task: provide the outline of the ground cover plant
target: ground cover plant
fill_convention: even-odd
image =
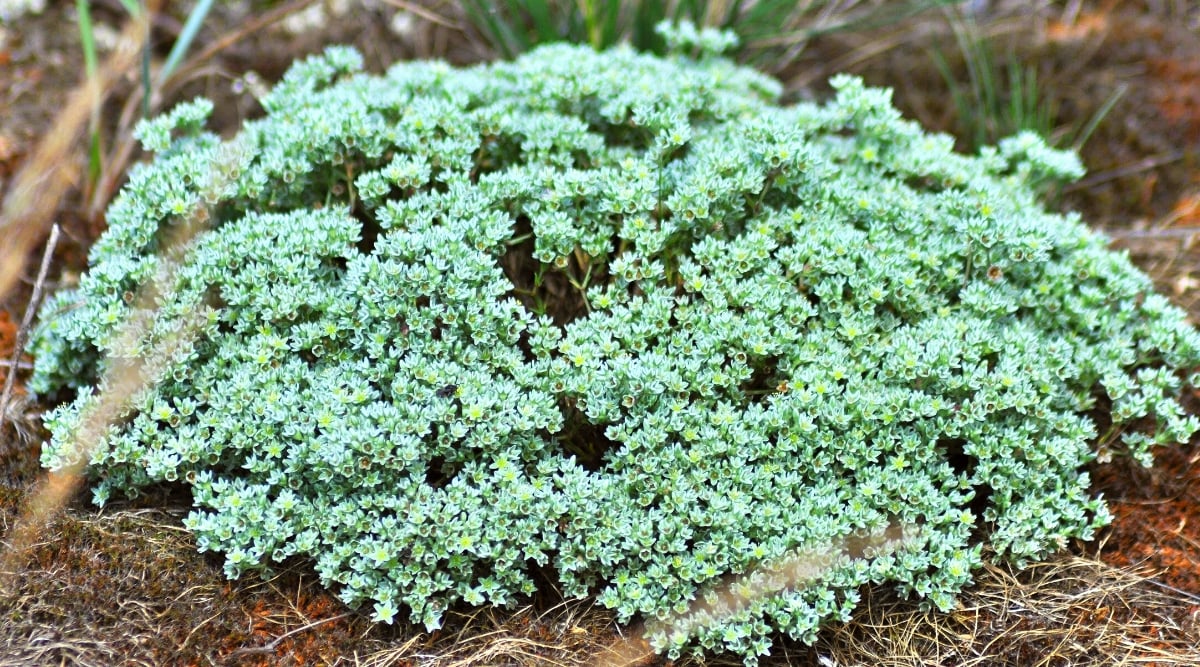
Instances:
[[[216,222],[174,273],[165,273],[152,336],[167,337],[181,316],[198,315],[199,334],[97,453],[98,496],[163,480],[189,481],[201,508],[188,520],[203,544],[225,551],[231,574],[304,552],[351,602],[371,600],[380,619],[406,605],[430,625],[453,600],[502,602],[532,585],[531,566],[545,560],[570,594],[601,588],[601,603],[657,621],[659,647],[720,646],[751,656],[763,650],[771,626],[807,638],[821,620],[848,612],[860,582],[888,580],[945,608],[988,547],[999,559],[1035,559],[1105,519],[1080,470],[1091,457],[1089,409],[1108,400],[1132,452],[1144,456],[1150,441],[1186,438],[1195,427],[1173,400],[1196,356],[1195,335],[1136,271],[1077,223],[1040,210],[1032,190],[1046,177],[1073,175],[1078,163],[1025,135],[973,159],[953,155],[948,143],[898,119],[883,93],[840,78],[838,100],[829,106],[776,107],[774,83],[713,58],[697,63],[553,47],[511,64],[458,72],[434,65],[400,65],[383,80],[351,75],[355,57],[341,50],[299,66],[267,100],[268,116],[228,144],[197,132],[204,105],[187,106],[142,132],[160,160],[136,173],[114,208],[80,292],[63,294],[47,311],[34,387],[45,393],[103,373],[103,354],[129,355],[112,334],[132,309],[135,286],[175,260],[155,254],[172,223],[205,205]],[[839,561],[823,582],[718,609],[719,598],[696,614],[689,602],[717,578],[896,525],[916,527],[894,553]],[[79,400],[52,419],[51,465],[70,457],[73,424],[92,396],[85,382]],[[345,112],[339,123],[319,124],[329,108]],[[688,623],[707,613],[721,623]]]

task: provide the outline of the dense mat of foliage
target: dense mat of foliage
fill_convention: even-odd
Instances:
[[[46,419],[55,439],[43,451],[49,468],[74,460],[76,435],[109,370],[169,342],[170,359],[151,365],[159,379],[102,438],[91,462],[96,501],[164,481],[188,484],[197,506],[186,522],[202,549],[223,551],[230,577],[302,555],[352,604],[367,603],[384,622],[403,612],[435,628],[449,604],[510,603],[549,576],[570,596],[593,593],[626,620],[644,618],[656,649],[729,649],[754,662],[776,630],[810,642],[820,623],[849,615],[862,583],[888,583],[946,610],[985,557],[1025,563],[1092,532],[1108,518],[1101,500],[1089,496],[1085,465],[1111,448],[1148,460],[1151,445],[1187,439],[1198,426],[1177,401],[1200,360],[1200,337],[1133,266],[1073,218],[1046,212],[1035,196],[1046,180],[1079,175],[1078,160],[1023,134],[970,158],[898,116],[886,92],[840,76],[830,104],[778,106],[778,83],[718,58],[662,59],[635,53],[550,45],[512,62],[456,70],[440,63],[401,63],[382,76],[362,75],[359,55],[339,48],[297,64],[262,103],[267,113],[225,142],[201,129],[210,105],[192,102],[141,128],[156,160],[133,171],[77,289],[61,293],[42,311],[34,389],[69,401]],[[166,248],[175,228],[200,216],[211,228],[182,248]]]

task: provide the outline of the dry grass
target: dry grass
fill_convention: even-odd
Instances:
[[[447,615],[445,629],[430,635],[411,627],[378,627],[329,596],[308,576],[308,563],[295,562],[266,581],[225,582],[217,564],[197,553],[190,535],[178,527],[183,507],[172,509],[124,509],[105,514],[72,510],[56,519],[30,548],[18,572],[0,572],[12,585],[0,599],[0,667],[40,664],[109,665],[213,664],[218,665],[328,664],[333,665],[452,667],[519,666],[608,667],[659,664],[634,629],[618,627],[611,612],[595,607],[590,600],[563,601],[548,593],[521,609],[457,609]],[[1020,572],[988,566],[950,614],[926,611],[883,590],[863,589],[864,600],[850,623],[826,629],[812,648],[781,641],[765,665],[1028,667],[1043,665],[1193,665],[1200,650],[1200,604],[1156,585],[1144,573],[1115,569],[1098,561],[1065,554]],[[725,655],[703,661],[684,659],[680,665],[740,665]],[[154,500],[169,507],[171,498]]]
[[[878,590],[868,591],[853,622],[823,634],[821,646],[837,665],[876,665],[882,667],[926,665],[955,665],[963,667],[1047,667],[1053,665],[1193,665],[1200,652],[1200,619],[1188,615],[1192,600],[1160,589],[1143,573],[1113,568],[1097,560],[1065,554],[1018,572],[1008,567],[989,566],[977,577],[976,584],[962,594],[959,607],[949,614],[918,610],[914,604]]]
[[[16,569],[0,572],[8,583],[0,602],[3,621],[0,638],[0,665],[76,664],[80,665],[255,664],[248,658],[273,638],[314,622],[313,616],[334,607],[306,604],[308,598],[323,599],[311,581],[306,581],[301,563],[268,581],[231,584],[197,551],[190,535],[178,527],[181,511],[125,510],[106,514],[72,511],[58,517],[38,537]],[[362,618],[354,628],[361,633],[370,627]],[[236,648],[248,649],[243,655],[231,656]],[[331,649],[345,648],[330,641]]]

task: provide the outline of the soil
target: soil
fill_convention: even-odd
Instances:
[[[178,524],[187,500],[166,494],[100,513],[79,498],[47,529],[17,568],[21,574],[1,594],[0,666],[61,661],[70,664],[627,664],[602,657],[597,648],[620,641],[611,617],[582,605],[541,600],[515,613],[465,612],[442,635],[373,627],[314,583],[303,562],[264,582],[225,582],[215,559],[198,554]],[[1194,664],[1187,655],[1200,656],[1200,439],[1179,447],[1159,450],[1153,467],[1145,470],[1121,458],[1093,468],[1094,490],[1106,498],[1115,520],[1092,544],[1072,545],[1051,570],[988,571],[949,619],[933,620],[910,604],[873,592],[854,622],[823,635],[816,649],[783,645],[777,664],[832,664],[840,654],[874,664]],[[1090,175],[1057,193],[1057,206],[1079,212],[1153,276],[1159,288],[1200,321],[1200,77],[1200,9],[1183,3],[1147,2],[967,3],[991,8],[976,18],[1015,57],[1038,68],[1038,81],[1053,104],[1055,129],[1068,138],[1124,89],[1080,150]],[[256,112],[255,82],[275,80],[290,60],[330,43],[356,42],[374,70],[400,58],[437,56],[464,63],[488,54],[453,11],[431,22],[414,12],[406,33],[389,30],[394,5],[442,8],[445,3],[380,2],[297,33],[266,27],[243,36],[197,65],[158,101],[159,108],[199,93],[218,99],[217,128],[227,133]],[[872,84],[894,86],[897,106],[927,127],[953,132],[962,126],[931,52],[954,52],[945,14],[935,12],[881,28],[828,35],[810,43],[795,61],[777,71],[795,97],[823,95],[822,80],[837,69],[858,72]],[[0,195],[36,147],[81,76],[81,56],[70,3],[51,3],[46,11],[0,28]],[[7,534],[37,480],[37,437],[28,437],[39,407],[20,402],[0,433],[0,531]],[[83,270],[87,248],[103,227],[103,215],[80,184],[55,207],[66,238],[57,251],[51,288]],[[241,2],[216,9],[199,38],[198,52],[239,30],[255,13],[311,3]],[[29,257],[22,284],[0,303],[0,359],[7,360],[31,291],[37,257]],[[123,140],[117,118],[137,81],[134,73],[120,81],[104,108],[107,149]],[[1021,611],[1037,607],[1021,596],[1040,589],[1069,590],[1071,581],[1088,582],[1087,590],[1040,616]],[[190,3],[170,3],[153,29],[156,58],[164,56]],[[1071,633],[1116,623],[1119,636],[1141,641],[1118,661],[1122,644],[1086,643]],[[124,15],[116,1],[96,3],[96,19],[113,35]],[[17,366],[18,397],[28,372]],[[1086,597],[1100,591],[1123,591],[1115,597]],[[936,647],[919,648],[924,632]],[[0,364],[0,383],[11,369]],[[83,147],[69,159],[85,160]]]

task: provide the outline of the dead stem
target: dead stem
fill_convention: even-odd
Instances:
[[[44,251],[42,260],[30,300],[26,307],[22,321],[17,331],[12,356],[9,362],[9,372],[7,373],[3,391],[0,395],[0,434],[5,422],[8,408],[15,384],[16,372],[26,344],[36,310],[41,301],[49,266],[59,239],[60,228],[56,223],[52,228]]]
[[[436,12],[417,3],[409,2],[405,0],[383,0],[384,3],[410,13],[424,19],[429,22],[452,30],[463,31],[464,27],[460,24]]]
[[[352,612],[346,612],[339,615],[311,622],[280,635],[270,642],[262,646],[241,648],[234,651],[230,654],[230,658],[244,655],[261,654],[270,654],[275,652],[281,642],[288,638],[297,634],[314,628],[327,623],[340,620],[351,616]]]
[[[1076,191],[1086,191],[1108,182],[1154,169],[1182,159],[1187,156],[1187,151],[1179,150],[1160,155],[1153,156],[1142,159],[1130,164],[1094,174],[1078,181],[1064,186],[1062,191],[1064,194]]]

